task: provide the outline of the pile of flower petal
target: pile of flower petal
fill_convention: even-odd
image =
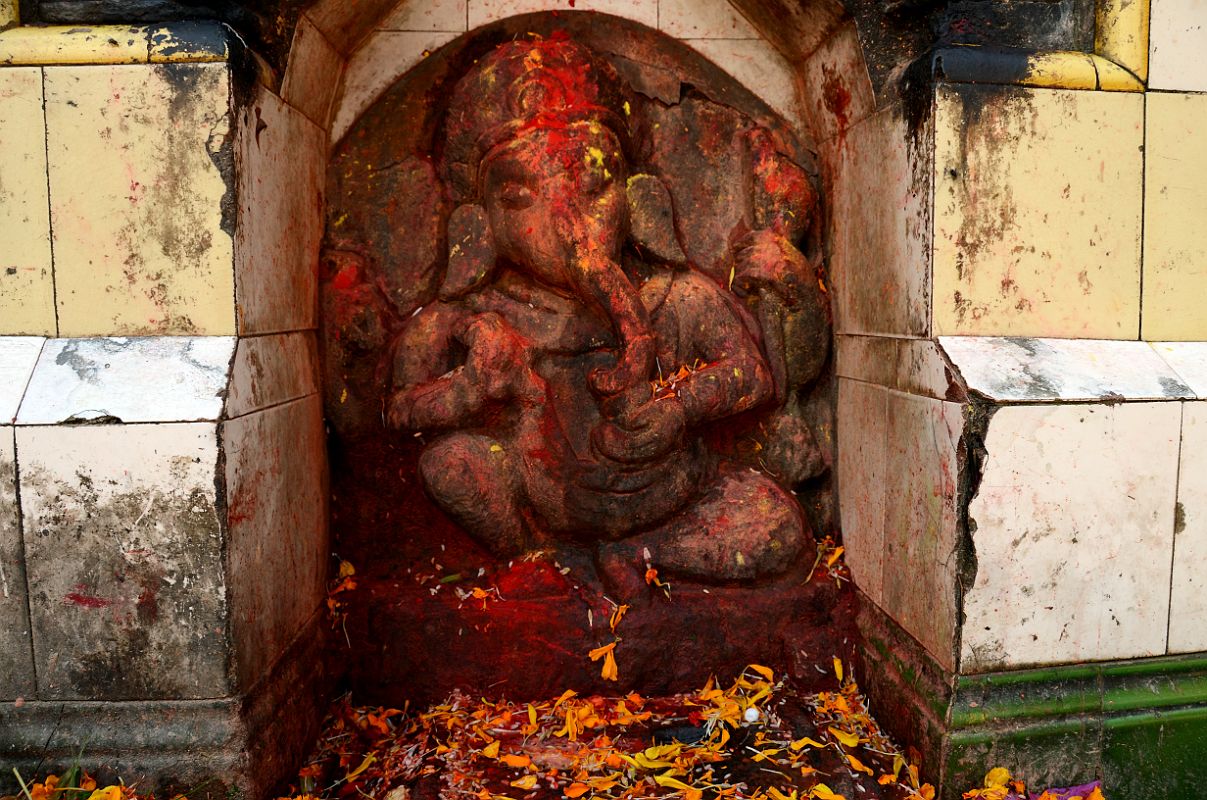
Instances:
[[[464,797],[479,800],[543,800],[547,798],[622,800],[657,798],[756,800],[849,800],[853,790],[863,798],[934,798],[933,787],[919,783],[918,771],[883,734],[870,715],[853,679],[842,680],[842,664],[835,660],[839,690],[798,696],[768,668],[753,664],[726,689],[711,682],[698,692],[662,698],[578,696],[570,690],[556,699],[538,703],[511,703],[472,699],[460,693],[421,714],[398,709],[353,707],[346,699],[333,710],[317,753],[300,773],[300,794],[329,798],[366,797],[406,800]]]
[[[985,777],[983,787],[967,791],[963,795],[964,800],[1105,800],[1100,780],[1088,784],[1066,788],[1051,788],[1038,792],[1028,792],[1024,783],[1013,778],[1005,768],[998,767],[989,771]]]

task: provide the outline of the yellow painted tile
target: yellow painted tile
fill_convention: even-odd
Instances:
[[[40,67],[0,69],[0,335],[23,334],[55,334],[54,290],[51,263],[49,218],[47,200],[45,134],[42,106],[42,79]]]
[[[147,62],[149,53],[148,28],[107,24],[107,26],[16,27],[0,34],[0,63],[13,64],[130,64]]]
[[[220,165],[233,169],[230,141],[229,74],[225,64],[169,64],[148,66],[75,67],[45,68],[52,221],[61,336],[164,334],[230,334],[234,332],[232,220],[222,215],[229,187]]]
[[[1136,339],[1139,329],[1143,95],[1138,94],[963,85],[940,87],[936,97],[933,320],[935,335],[997,335],[1119,339]]]
[[[1207,340],[1207,308],[1202,301],[1207,292],[1207,241],[1203,237],[1207,214],[1207,94],[1152,93],[1147,96],[1147,142],[1146,146],[1143,338],[1151,340]]]

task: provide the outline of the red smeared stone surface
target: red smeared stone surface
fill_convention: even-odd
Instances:
[[[546,697],[553,686],[585,693],[666,693],[703,685],[713,674],[726,681],[752,661],[795,671],[803,682],[817,681],[816,665],[828,670],[833,656],[850,658],[853,644],[853,591],[821,576],[803,584],[798,574],[765,584],[755,593],[742,586],[671,585],[669,600],[660,588],[641,584],[641,596],[622,598],[630,607],[612,634],[608,620],[615,608],[602,586],[573,582],[574,571],[564,576],[552,561],[516,562],[495,574],[442,585],[438,578],[358,576],[357,589],[344,598],[349,610],[344,625],[351,646],[348,663],[356,701],[392,705],[438,702],[454,688],[516,701]],[[589,660],[588,651],[615,640],[619,682],[602,680],[600,663]],[[475,586],[491,591],[479,600],[469,590]]]

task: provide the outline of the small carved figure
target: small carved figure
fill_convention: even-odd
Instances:
[[[754,410],[763,410],[775,472],[788,486],[821,470],[817,448],[799,416],[781,410],[793,389],[813,380],[825,359],[826,310],[814,267],[790,241],[802,224],[789,206],[806,218],[816,197],[800,170],[780,162],[760,129],[751,132],[755,206],[733,244],[727,275],[708,274],[691,262],[680,243],[671,193],[658,176],[637,172],[639,132],[628,88],[606,61],[566,37],[504,43],[474,65],[455,87],[445,123],[442,169],[457,206],[448,221],[448,266],[437,300],[413,314],[394,344],[393,383],[386,410],[390,427],[435,435],[420,457],[420,473],[428,493],[453,520],[500,558],[569,541],[594,548],[606,579],[625,582],[652,565],[667,574],[707,581],[753,579],[786,570],[810,538],[793,494],[766,471],[752,469],[714,441],[716,430]]]

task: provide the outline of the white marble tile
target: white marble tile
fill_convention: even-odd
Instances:
[[[1207,651],[1207,402],[1188,402],[1183,407],[1177,499],[1174,521],[1173,568],[1171,589],[1168,652],[1173,653]]]
[[[20,514],[17,501],[16,464],[13,427],[0,426],[0,701],[34,696],[35,685],[27,605],[25,566],[20,530]]]
[[[846,562],[852,571],[856,585],[875,603],[883,606],[883,567],[886,463],[887,407],[888,392],[885,388],[855,380],[839,379],[837,418],[837,468],[841,526]]]
[[[319,250],[323,229],[322,210],[325,181],[325,138],[321,128],[263,88],[241,113],[237,142],[239,220],[236,233],[235,286],[239,334],[244,335],[310,329],[317,325],[317,281]]]
[[[766,41],[761,39],[683,39],[684,43],[693,48],[752,92],[793,126],[803,128],[803,116],[797,95],[795,71],[786,59]]]
[[[960,565],[957,502],[960,469],[959,442],[963,429],[962,405],[895,392],[888,392],[886,455],[884,474],[885,512],[883,559],[883,608],[948,670],[955,669],[958,577]]]
[[[1059,339],[1010,337],[940,337],[939,342],[972,391],[993,400],[1005,402],[1046,400],[1074,401],[1089,400],[1152,400],[1193,398],[1192,389],[1143,341]]]
[[[428,54],[456,38],[457,33],[448,32],[375,31],[357,50],[348,63],[341,90],[335,101],[332,117],[331,143],[339,142],[363,112],[387,89]]]
[[[1207,400],[1207,342],[1180,342],[1150,342],[1149,344],[1157,354],[1191,389],[1198,398]]]
[[[725,0],[658,0],[658,26],[661,31],[672,37],[683,39],[716,38],[745,39],[759,39],[759,33],[734,6]]]
[[[403,0],[377,26],[379,30],[406,31],[433,31],[462,32],[466,30],[468,18],[467,0]]]
[[[991,418],[984,441],[986,452],[978,492],[969,507],[977,565],[975,580],[965,596],[961,672],[976,672],[1039,665],[1143,657],[1164,654],[1166,646],[1181,403],[1150,403],[1039,405],[1000,408]]]
[[[325,438],[320,397],[314,395],[223,423],[229,527],[228,568],[231,584],[230,611],[236,656],[237,691],[246,691],[282,651],[324,601],[328,549],[327,528]]]
[[[212,423],[16,427],[24,537],[39,700],[134,700],[212,698],[231,695],[227,673],[226,590],[215,484],[219,461],[217,425]]]
[[[829,240],[833,251],[829,262],[836,332],[929,337],[931,250],[931,150],[913,143],[899,107],[895,106],[877,112],[848,130],[844,140],[832,140],[820,149],[827,164],[825,189],[831,203]],[[923,130],[916,141],[929,141],[930,134]]]
[[[311,332],[297,332],[288,334],[268,335],[240,339],[237,345],[226,405],[226,417],[236,417],[270,406],[319,392],[317,343]]]
[[[1202,92],[1207,91],[1207,7],[1202,0],[1151,0],[1149,40],[1150,48],[1148,85],[1150,89],[1193,91]]]
[[[319,30],[303,15],[298,22],[291,47],[289,60],[281,88],[281,97],[289,104],[300,111],[325,130],[330,118],[331,108],[344,66],[344,59]]]
[[[46,340],[42,337],[0,336],[0,425],[11,424],[15,419],[31,375]]]
[[[234,337],[133,337],[123,338],[50,339],[43,348],[16,419],[17,425],[42,425],[93,420],[121,421],[126,423],[213,420],[220,418],[235,342]]]

